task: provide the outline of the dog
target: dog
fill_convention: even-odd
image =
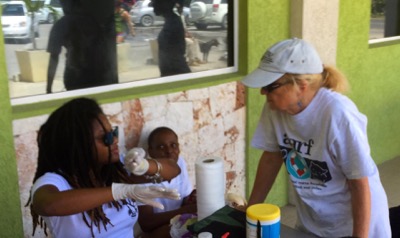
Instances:
[[[210,51],[212,47],[212,46],[216,46],[216,48],[219,44],[218,40],[217,39],[213,39],[207,42],[199,43],[199,46],[200,50],[203,54],[203,62],[208,62],[208,56]]]

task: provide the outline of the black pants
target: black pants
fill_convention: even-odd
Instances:
[[[400,238],[400,206],[396,206],[398,207],[391,207],[389,210],[390,222],[392,234],[392,238]]]

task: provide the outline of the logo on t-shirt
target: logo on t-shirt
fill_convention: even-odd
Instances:
[[[289,174],[298,179],[306,180],[307,179],[311,179],[320,181],[324,183],[330,181],[332,178],[328,168],[326,162],[322,161],[311,160],[311,159],[304,157],[297,151],[295,149],[286,147],[280,146],[283,157],[286,167]]]
[[[302,179],[306,179],[310,177],[310,171],[304,158],[298,154],[295,150],[291,150],[288,155],[286,159],[286,166],[289,173],[290,174],[297,178]]]
[[[130,216],[134,218],[135,217],[137,217],[138,213],[138,208],[135,203],[136,202],[134,202],[129,199],[127,199],[127,204],[126,204],[128,208],[128,212]]]

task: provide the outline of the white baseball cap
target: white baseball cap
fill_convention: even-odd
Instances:
[[[241,80],[242,83],[248,87],[255,88],[260,88],[269,85],[281,77],[286,73],[295,74],[317,74],[323,72],[323,64],[316,50],[312,45],[301,39],[293,38],[278,42],[269,48],[265,53],[262,58],[258,68]]]

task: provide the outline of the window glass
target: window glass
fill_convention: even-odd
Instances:
[[[50,4],[48,4],[54,7],[61,7],[60,1],[58,0],[51,0]]]
[[[391,37],[400,35],[400,0],[371,0],[371,9],[370,32],[370,39],[378,39],[387,37]]]
[[[76,93],[80,95],[93,94],[93,88],[98,93],[134,87],[168,83],[210,76],[237,72],[237,61],[235,23],[236,19],[234,7],[237,0],[184,0],[180,21],[172,20],[173,24],[183,23],[183,30],[179,25],[165,27],[165,18],[154,13],[153,7],[146,7],[152,0],[139,0],[127,10],[125,16],[118,16],[121,12],[113,1],[100,1],[94,5],[85,0],[69,1],[64,5],[72,14],[65,15],[59,0],[39,0],[44,6],[35,13],[35,20],[27,23],[23,34],[14,34],[13,29],[6,29],[3,18],[3,29],[5,55],[10,93],[13,105],[31,103],[30,96],[43,96],[35,98],[40,101],[67,96],[69,91],[83,89]],[[19,52],[33,48],[46,54],[34,63],[44,62],[48,65],[30,67],[41,71],[23,70]],[[176,55],[181,55],[191,70],[162,76],[159,54],[164,49],[163,62],[170,62],[177,62]],[[162,41],[164,47],[159,47],[159,36],[168,36],[167,32],[176,32],[177,28],[186,39],[175,38]],[[165,54],[165,49],[178,49],[182,54]],[[3,17],[14,7],[5,3]],[[130,31],[129,24],[125,24],[126,19],[130,19],[134,27],[134,32]],[[177,47],[166,47],[166,41],[170,46],[176,42],[183,42]],[[78,82],[83,82],[88,84],[75,87]],[[117,40],[121,35],[124,39],[121,44]],[[98,83],[110,78],[105,84]],[[180,9],[174,8],[175,14]],[[27,78],[32,71],[32,78]],[[226,4],[212,4],[217,2]],[[63,92],[67,94],[55,95]],[[91,80],[79,80],[82,78]],[[69,83],[64,79],[69,79]]]
[[[24,16],[24,13],[22,5],[16,4],[9,4],[5,6],[4,6],[2,10],[2,15],[5,16]]]

